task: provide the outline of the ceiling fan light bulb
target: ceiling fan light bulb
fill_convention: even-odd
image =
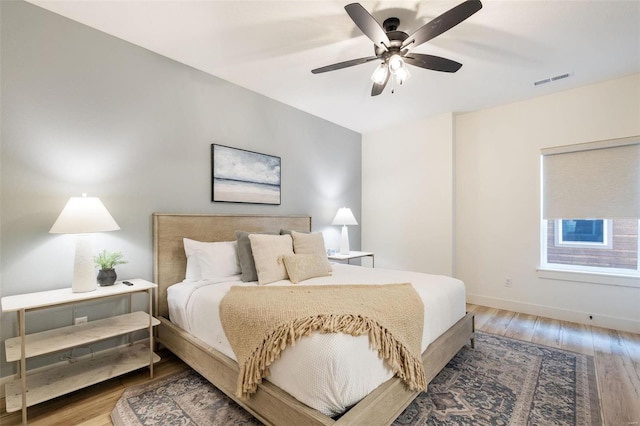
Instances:
[[[389,68],[392,74],[395,74],[399,70],[406,67],[404,61],[400,55],[396,54],[394,54],[388,59]]]
[[[378,84],[382,84],[386,81],[388,70],[388,69],[386,65],[387,64],[381,63],[376,69],[372,75],[371,79],[374,83]]]
[[[403,83],[411,77],[410,73],[406,66],[403,66],[403,67],[399,69],[395,72],[395,76],[399,83],[401,84]]]

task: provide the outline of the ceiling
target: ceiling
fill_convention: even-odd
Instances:
[[[311,69],[373,54],[373,43],[360,32],[343,9],[349,0],[232,1],[140,0],[74,0],[70,1],[30,0],[34,4],[332,122],[361,133],[446,112],[465,112],[530,98],[640,72],[640,1],[483,0],[483,8],[464,22],[412,51],[446,57],[462,63],[463,67],[455,74],[436,72],[409,66],[412,77],[392,93],[389,85],[381,96],[371,97],[371,75],[379,61],[321,74],[311,74]],[[401,20],[399,29],[409,33],[458,4],[463,0],[430,0],[426,1],[365,1],[359,2],[380,22],[392,15]],[[536,86],[534,82],[567,73],[571,77]]]

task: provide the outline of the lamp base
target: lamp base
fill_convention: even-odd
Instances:
[[[348,255],[350,252],[349,243],[348,230],[346,225],[343,225],[341,237],[341,241],[340,254],[344,255]]]
[[[94,264],[93,260],[91,236],[80,234],[76,236],[76,246],[74,264],[74,270],[72,284],[72,290],[74,293],[78,293],[94,291],[97,289],[97,283]]]

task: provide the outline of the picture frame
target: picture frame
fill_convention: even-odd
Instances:
[[[281,157],[274,156],[218,144],[211,144],[212,183],[211,198],[212,202],[221,202],[281,205]]]

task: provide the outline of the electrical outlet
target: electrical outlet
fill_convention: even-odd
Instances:
[[[505,287],[512,287],[512,278],[510,277],[506,277],[505,282]]]
[[[82,317],[79,317],[75,318],[74,323],[74,325],[84,324],[88,322],[88,317],[86,316]]]

